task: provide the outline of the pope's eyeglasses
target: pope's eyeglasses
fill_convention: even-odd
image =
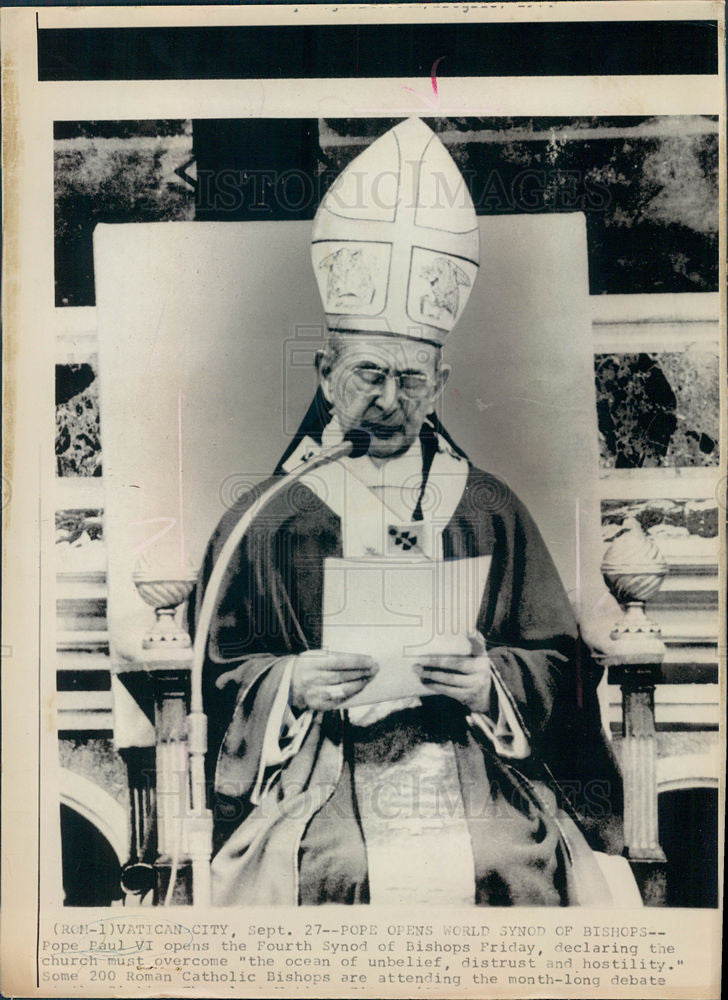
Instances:
[[[436,383],[424,373],[391,371],[377,367],[360,365],[351,369],[355,384],[361,390],[378,392],[383,389],[390,378],[394,379],[399,393],[408,398],[413,399],[422,399],[434,390]]]

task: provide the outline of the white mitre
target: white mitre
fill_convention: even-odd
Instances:
[[[438,137],[421,119],[413,118],[403,121],[380,137],[346,167],[322,200],[313,222],[312,261],[330,333],[398,334],[442,345],[462,314],[476,278],[479,259],[479,237],[475,209],[462,174]]]

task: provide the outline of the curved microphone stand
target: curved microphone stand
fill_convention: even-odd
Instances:
[[[210,628],[220,589],[232,557],[252,522],[274,498],[300,478],[323,465],[347,456],[354,458],[365,455],[368,451],[371,439],[367,431],[357,428],[350,431],[340,443],[324,450],[274,482],[241,516],[224,544],[215,564],[206,587],[196,628],[190,679],[190,711],[188,715],[188,746],[191,794],[191,814],[188,826],[188,847],[192,864],[193,900],[195,905],[210,906],[211,891],[210,862],[212,851],[212,815],[206,805],[204,760],[207,749],[207,720],[203,710],[202,687],[202,675]]]

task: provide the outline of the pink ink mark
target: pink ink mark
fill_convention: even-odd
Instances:
[[[434,99],[428,95],[422,94],[410,87],[404,85],[402,89],[414,94],[427,106],[433,110],[438,110],[440,105],[440,97],[438,88],[437,73],[438,64],[446,57],[442,56],[434,61],[431,71],[431,83]]]
[[[433,91],[439,102],[438,88],[437,75],[436,75],[438,64],[445,58],[444,56],[438,58],[434,63],[432,67],[431,74],[431,83]]]

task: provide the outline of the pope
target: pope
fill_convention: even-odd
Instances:
[[[218,905],[344,903],[413,903],[503,905],[562,905],[607,902],[611,895],[593,850],[620,851],[621,780],[601,728],[596,689],[601,674],[581,639],[569,601],[536,525],[518,498],[498,479],[475,467],[441,424],[435,411],[449,374],[442,348],[461,316],[478,272],[479,241],[476,215],[463,178],[442,143],[423,122],[411,118],[387,132],[347,167],[323,199],[313,223],[312,262],[326,316],[327,340],[317,359],[319,387],[303,422],[270,480],[245,496],[224,516],[210,541],[191,608],[194,616],[221,548],[237,521],[273,483],[357,429],[369,435],[368,453],[320,466],[280,493],[253,520],[226,572],[210,632],[203,686],[210,733],[208,768],[215,822],[212,901]],[[356,653],[323,648],[323,613],[326,559],[462,561],[485,556],[491,558],[474,628],[464,623],[461,647],[414,658],[419,693],[367,704],[366,690],[385,665],[377,656],[377,637]]]

